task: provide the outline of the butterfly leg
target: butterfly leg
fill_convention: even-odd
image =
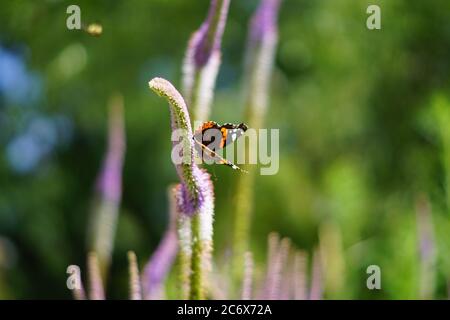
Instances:
[[[242,169],[226,159],[222,157],[214,151],[209,148],[194,138],[194,141],[201,147],[204,152],[206,151],[211,157],[217,159],[218,163],[224,165],[228,166],[235,170],[238,170],[243,172],[248,173],[247,171]]]

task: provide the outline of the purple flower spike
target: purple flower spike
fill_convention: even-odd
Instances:
[[[194,143],[189,114],[184,99],[168,80],[160,78],[154,78],[149,83],[149,88],[159,95],[167,99],[170,108],[172,129],[172,138],[178,134],[182,140],[180,149],[180,141],[172,139],[173,143],[172,160],[174,155],[174,150],[178,150],[175,155],[183,161],[176,162],[175,166],[181,182],[177,187],[175,193],[180,225],[178,232],[182,262],[183,278],[189,277],[188,282],[182,285],[188,289],[190,299],[204,299],[206,284],[211,265],[212,239],[213,229],[212,231],[214,208],[213,186],[209,174],[205,171],[200,169],[194,161]],[[164,246],[169,246],[174,240],[170,238]],[[156,261],[163,258],[155,258]]]
[[[277,32],[277,18],[281,0],[262,0],[261,3],[251,21],[251,29],[250,36],[251,42],[255,43],[259,43],[263,42],[266,37],[275,35]]]
[[[270,92],[270,84],[278,39],[278,35],[277,18],[281,0],[261,0],[260,4],[253,16],[251,20],[246,53],[246,82],[248,87],[246,91],[247,93],[248,108],[247,112],[248,116],[247,122],[254,128],[261,128],[263,124],[269,100],[268,92]]]
[[[197,208],[201,208],[205,203],[205,198],[213,198],[213,186],[209,175],[205,169],[200,169],[196,164],[192,168],[194,178],[198,183],[198,205],[199,206],[195,207],[193,202],[190,197],[188,188],[187,188],[186,184],[181,184],[177,190],[177,205],[179,211],[191,216],[195,213]]]
[[[165,279],[171,267],[176,256],[178,247],[176,229],[171,227],[164,236],[157,249],[153,254],[148,264],[145,269],[144,281],[145,289],[145,299],[162,299],[164,295],[162,287]]]
[[[193,120],[203,122],[208,120],[212,102],[216,80],[220,65],[221,59],[221,53],[220,49],[222,36],[224,31],[227,17],[230,0],[212,0],[207,18],[198,30],[192,36],[189,42],[183,66],[183,92],[186,98],[191,112]]]
[[[207,63],[212,53],[216,50],[220,50],[222,36],[224,31],[227,17],[230,0],[212,0],[209,10],[207,18],[201,26],[198,31],[196,31],[192,37],[189,45],[193,51],[193,59],[197,68],[203,68]]]
[[[184,100],[180,93],[176,90],[170,82],[161,78],[155,78],[149,82],[149,87],[159,95],[166,98],[169,102],[170,106],[172,130],[173,132],[177,131],[181,133],[182,137],[182,153],[180,156],[184,161],[175,165],[178,174],[181,181],[181,187],[180,196],[178,200],[180,206],[180,211],[191,216],[202,207],[205,198],[212,187],[209,174],[205,171],[200,169],[194,161],[194,143],[189,114]],[[174,149],[181,142],[173,141]]]
[[[108,148],[102,169],[97,182],[97,191],[101,194],[103,199],[110,201],[116,204],[120,203],[122,188],[122,169],[125,150],[125,138],[123,118],[123,104],[121,96],[115,96],[111,105],[111,113],[109,121],[109,134]]]
[[[151,257],[144,270],[143,286],[144,288],[145,299],[155,300],[156,299],[164,299],[164,292],[163,287],[164,281],[172,265],[178,250],[177,236],[176,221],[177,217],[176,194],[175,188],[171,187],[168,192],[169,200],[169,205],[170,219],[168,228],[156,250]]]
[[[114,243],[114,238],[121,199],[122,187],[122,171],[125,152],[125,135],[123,113],[123,100],[122,96],[118,95],[112,98],[110,102],[108,137],[108,146],[101,170],[97,178],[96,185],[97,197],[92,217],[89,236],[90,250],[96,253],[98,257],[99,267],[103,279],[106,280],[107,275]]]

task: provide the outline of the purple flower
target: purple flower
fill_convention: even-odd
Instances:
[[[91,223],[89,236],[90,248],[98,257],[99,268],[102,276],[105,280],[107,275],[114,243],[114,239],[121,198],[122,188],[122,170],[125,151],[125,136],[123,114],[123,102],[121,96],[115,96],[111,101],[109,119],[108,148],[106,154],[96,185],[98,196],[93,212]]]
[[[170,187],[168,192],[169,202],[170,221],[167,230],[157,248],[151,257],[144,270],[143,280],[144,294],[146,299],[162,299],[164,295],[163,284],[176,256],[178,249],[177,235],[176,222],[178,213],[177,209],[175,187]]]
[[[183,161],[174,163],[181,183],[176,187],[175,194],[180,225],[178,231],[180,248],[181,272],[183,280],[188,278],[182,286],[188,288],[188,296],[192,299],[203,299],[205,295],[205,289],[211,264],[211,260],[214,206],[213,185],[209,175],[205,170],[201,170],[194,161],[194,143],[189,114],[184,99],[171,83],[161,78],[154,78],[149,83],[149,87],[157,94],[167,99],[170,108],[172,129],[172,138],[174,150],[179,148],[180,142],[173,139],[174,134],[180,135],[182,147],[176,155]],[[174,241],[172,235],[163,246],[171,246]],[[166,258],[158,257],[154,260],[163,260]],[[172,151],[172,161],[174,155]]]
[[[193,60],[197,68],[203,67],[207,64],[212,53],[216,50],[220,50],[222,36],[225,28],[226,21],[230,0],[212,0],[207,17],[201,26],[193,35],[190,42],[189,47],[192,48],[193,54],[192,53]]]
[[[200,208],[205,202],[205,198],[212,198],[213,196],[212,190],[213,186],[209,175],[206,170],[200,169],[197,165],[193,165],[192,170],[194,179],[198,182],[198,202]],[[196,212],[196,208],[194,202],[191,200],[189,190],[185,184],[181,184],[177,189],[177,205],[179,211],[191,216]]]
[[[117,204],[120,202],[122,190],[122,170],[125,151],[125,136],[123,118],[123,103],[121,97],[118,96],[113,99],[111,106],[111,113],[109,121],[108,148],[99,177],[97,181],[97,191],[101,194],[103,199],[110,201]]]
[[[261,0],[260,4],[253,16],[251,20],[247,46],[246,55],[246,77],[248,109],[247,112],[248,116],[247,120],[251,127],[258,128],[262,127],[268,105],[270,88],[270,84],[278,39],[278,35],[277,18],[281,0]]]
[[[145,293],[145,299],[162,299],[162,286],[168,272],[169,272],[177,253],[178,244],[177,239],[176,229],[170,229],[163,237],[157,249],[153,254],[145,269],[144,279]]]
[[[175,89],[171,83],[164,79],[160,78],[154,78],[149,83],[150,88],[158,94],[169,100],[170,107],[172,132],[179,130],[182,136],[182,153],[180,157],[184,161],[175,165],[179,177],[181,181],[181,185],[177,202],[180,207],[180,212],[191,216],[203,206],[206,197],[211,196],[212,192],[212,185],[209,174],[205,171],[200,169],[194,161],[194,143],[189,114],[184,100],[180,93]],[[179,146],[180,141],[173,141],[173,148]]]
[[[193,34],[189,42],[183,66],[183,92],[192,114],[193,120],[202,122],[207,121],[209,117],[215,84],[221,61],[221,53],[220,49],[222,36],[224,31],[230,0],[212,0],[209,12],[206,19],[199,29]]]
[[[250,41],[254,43],[259,43],[263,42],[265,37],[272,36],[277,33],[277,23],[278,11],[280,6],[281,0],[262,0],[261,3],[253,17],[251,21]]]

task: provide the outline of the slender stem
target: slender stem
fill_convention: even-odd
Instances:
[[[254,170],[247,170],[249,173],[238,176],[237,187],[239,191],[236,197],[236,206],[234,214],[234,227],[233,242],[234,246],[233,259],[233,274],[236,280],[239,282],[243,274],[242,266],[244,262],[244,254],[249,250],[250,228],[251,219],[253,208],[253,192],[252,192],[254,181]],[[241,169],[246,170],[246,166],[244,165]]]
[[[204,299],[203,267],[202,259],[203,255],[202,241],[200,239],[200,227],[201,219],[200,215],[195,215],[192,219],[192,223],[191,225],[193,237],[192,240],[192,250],[191,265],[192,271],[190,275],[190,284],[191,288],[189,298],[192,300],[200,300]]]
[[[178,221],[178,237],[180,246],[179,255],[179,278],[181,286],[181,299],[188,299],[190,294],[190,280],[191,264],[192,248],[191,219],[188,217],[180,215]]]

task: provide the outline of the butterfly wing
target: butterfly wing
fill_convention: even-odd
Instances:
[[[222,148],[223,148],[230,144],[234,142],[247,131],[247,126],[243,123],[237,125],[229,123],[227,123],[223,125],[220,128],[222,135],[222,140],[220,146]]]
[[[222,149],[243,135],[247,129],[246,125],[242,123],[238,125],[227,123],[221,126],[213,121],[207,121],[194,133],[194,139],[196,143],[195,147],[199,155],[203,155],[203,159],[208,158],[214,160],[215,163],[222,164],[232,167],[234,169],[241,169],[231,162],[218,155],[214,150]]]
[[[200,155],[205,151],[201,148],[201,144],[210,148],[216,150],[220,147],[222,136],[220,129],[220,125],[213,121],[209,121],[204,123],[195,131],[194,136],[194,140],[200,143],[195,145],[198,154]]]

